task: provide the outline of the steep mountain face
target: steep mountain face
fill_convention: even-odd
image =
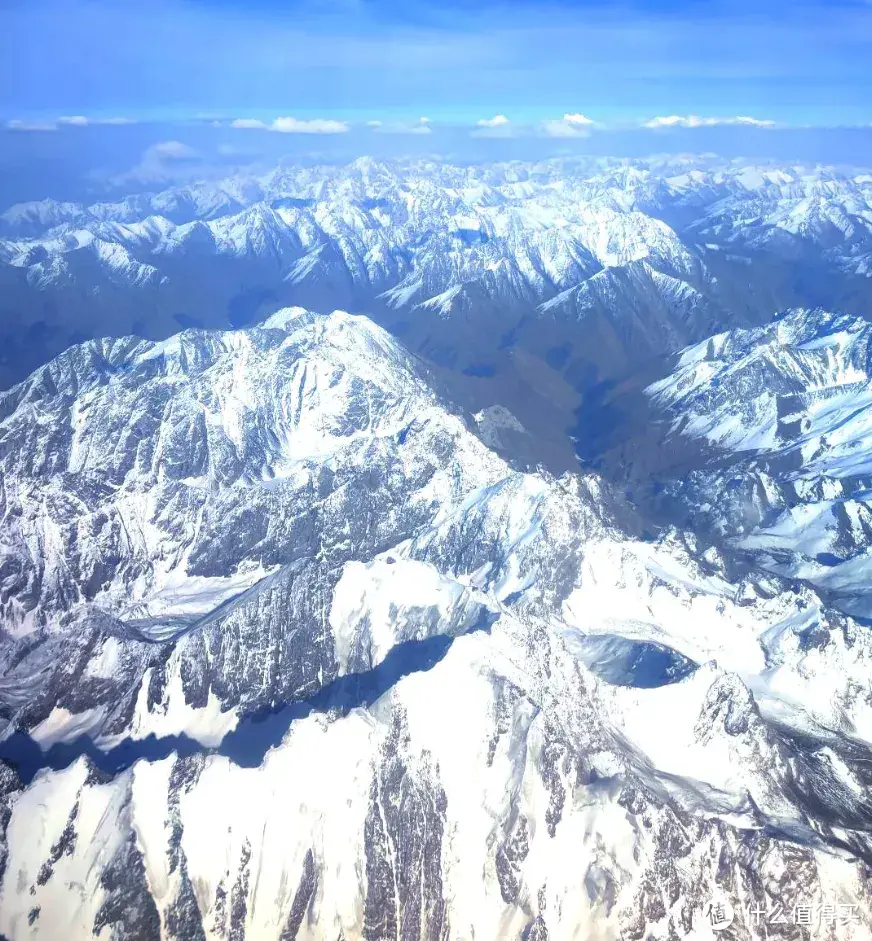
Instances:
[[[577,325],[577,333],[583,334],[590,350],[595,350],[597,373],[612,376],[625,376],[634,363],[647,361],[655,355],[681,348],[698,335],[701,325],[721,322],[721,312],[706,296],[685,281],[658,271],[645,261],[635,261],[625,266],[605,269],[579,285],[563,292],[541,306],[542,321],[567,334]],[[569,355],[574,346],[550,350],[550,360],[555,363],[555,356]]]
[[[559,363],[559,372],[611,380],[650,359],[722,330],[763,324],[775,310],[794,305],[838,304],[857,314],[868,308],[872,184],[863,176],[850,177],[823,170],[732,166],[690,170],[680,162],[557,162],[458,167],[429,162],[382,164],[363,158],[344,167],[282,168],[258,178],[234,178],[87,206],[47,201],[14,207],[0,216],[0,287],[5,325],[0,380],[6,387],[76,341],[110,335],[164,339],[183,327],[238,327],[259,321],[285,305],[364,311],[437,363],[457,370],[500,371],[502,351],[516,348]],[[609,348],[604,358],[592,354],[602,342]]]
[[[664,447],[678,452],[674,441],[696,441],[693,473],[670,481],[660,499],[677,500],[699,530],[752,556],[755,565],[811,583],[841,609],[868,617],[870,602],[867,569],[872,533],[867,503],[870,477],[870,396],[869,323],[863,319],[816,310],[788,311],[766,327],[717,335],[680,353],[673,373],[647,388],[654,415],[668,427]]]
[[[223,332],[190,330],[158,343],[134,338],[92,341],[73,347],[0,397],[2,676],[0,931],[9,938],[254,939],[713,938],[703,911],[710,898],[731,900],[736,921],[721,937],[755,937],[753,906],[842,905],[839,924],[786,924],[781,938],[870,938],[870,660],[872,644],[862,623],[829,606],[812,585],[746,566],[673,527],[652,537],[627,501],[597,474],[523,473],[490,448],[525,429],[505,407],[468,416],[448,402],[425,364],[365,317],[281,309],[258,326]],[[817,355],[797,353],[796,376],[821,376],[834,365],[822,344]],[[653,393],[672,403],[666,383]]]
[[[286,700],[316,680],[334,676],[328,641],[309,619],[322,611],[290,611],[331,593],[333,573],[343,561],[367,556],[409,537],[422,523],[476,487],[487,486],[505,475],[505,466],[444,409],[424,381],[423,367],[371,324],[339,313],[323,318],[298,309],[277,313],[258,329],[225,335],[193,332],[156,344],[133,340],[93,342],[70,350],[4,396],[3,533],[3,612],[8,634],[23,640],[28,655],[12,671],[28,689],[27,710],[53,725],[52,712],[67,708],[57,697],[59,683],[41,669],[74,639],[86,663],[108,615],[133,646],[119,661],[139,676],[123,701],[110,681],[99,684],[110,717],[95,715],[96,727],[124,728],[134,714],[144,672],[149,671],[149,697],[168,695],[180,677],[186,696],[212,701],[210,671],[217,667],[227,709],[245,696],[256,706]],[[239,636],[252,618],[262,641]],[[36,697],[33,676],[45,675],[44,694]],[[287,620],[295,629],[275,648]],[[198,625],[213,637],[206,649]],[[179,645],[155,647],[152,642],[175,640]]]

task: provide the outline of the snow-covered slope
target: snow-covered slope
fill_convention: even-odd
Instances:
[[[694,474],[671,489],[697,508],[698,523],[741,548],[752,550],[758,565],[811,582],[849,611],[870,613],[869,572],[872,531],[868,494],[872,471],[872,379],[869,372],[870,326],[866,320],[819,310],[789,311],[765,328],[720,334],[681,353],[674,373],[647,389],[654,407],[672,426],[672,436],[703,442],[705,457]]]
[[[423,363],[365,318],[287,309],[252,328],[221,333],[195,330],[155,343],[134,339],[92,341],[73,348],[0,397],[3,629],[0,701],[7,726],[0,750],[3,840],[0,930],[8,938],[202,939],[663,939],[712,937],[702,913],[711,896],[736,906],[735,938],[752,936],[751,905],[843,904],[859,917],[838,927],[839,938],[870,938],[872,702],[864,689],[872,647],[862,625],[829,609],[813,590],[769,574],[734,576],[724,557],[674,529],[656,539],[634,536],[633,512],[598,475],[520,474],[488,448],[495,433],[527,434],[508,410],[467,418],[436,392]],[[837,937],[826,925],[796,937]]]
[[[142,677],[151,670],[150,698],[196,664],[198,697],[210,699],[203,664],[219,667],[222,704],[271,703],[331,672],[316,632],[299,623],[302,647],[288,637],[282,644],[287,662],[275,661],[276,626],[308,592],[330,591],[337,564],[392,544],[473,488],[498,480],[507,470],[427,388],[422,366],[371,322],[338,312],[326,318],[290,308],[274,315],[259,329],[222,334],[191,331],[157,344],[134,340],[93,342],[70,350],[2,397],[4,455],[3,608],[6,633],[22,639],[30,654],[6,677],[11,690],[19,682],[28,688],[27,711],[65,709],[48,677],[38,697],[31,677],[52,651],[68,646],[70,629],[84,642],[83,659],[108,616],[133,644],[123,665]],[[135,708],[138,686],[121,702],[108,683],[100,699],[111,717],[95,716],[95,727],[124,725]],[[219,657],[190,626],[207,627],[221,648],[255,611],[261,643],[235,641]],[[169,663],[149,642],[182,637]],[[158,682],[155,670],[172,672]]]

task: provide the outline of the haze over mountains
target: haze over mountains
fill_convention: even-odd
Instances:
[[[344,167],[289,168],[88,205],[47,201],[17,205],[0,216],[3,391],[0,395],[0,699],[4,850],[0,856],[0,934],[14,938],[213,939],[662,939],[714,937],[702,914],[711,897],[731,901],[736,921],[719,938],[872,938],[872,701],[869,320],[872,304],[872,172],[673,157],[647,161],[571,160],[469,166],[362,158]],[[752,906],[788,912],[786,924],[755,923]],[[814,924],[796,923],[793,906],[816,905]]]

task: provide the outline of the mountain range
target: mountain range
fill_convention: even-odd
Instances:
[[[461,939],[864,939],[872,937],[872,603],[866,575],[872,550],[869,321],[872,281],[872,174],[676,157],[647,161],[562,161],[457,167],[434,161],[291,168],[87,206],[49,201],[15,206],[0,217],[4,385],[0,405],[0,931],[8,939],[434,941]],[[710,902],[732,906],[733,923],[715,933],[705,915]]]
[[[185,327],[243,327],[288,304],[367,313],[432,360],[459,369],[494,369],[493,330],[506,348],[520,346],[601,378],[624,372],[641,358],[667,353],[724,328],[762,325],[779,309],[821,305],[860,314],[868,310],[872,246],[872,177],[868,174],[843,175],[821,168],[758,168],[743,165],[694,169],[687,160],[646,163],[573,161],[457,167],[428,161],[386,164],[364,157],[343,168],[280,168],[265,175],[192,185],[90,206],[47,200],[13,207],[0,216],[0,283],[5,311],[3,378],[7,386],[71,344],[92,336],[137,334],[161,340]]]

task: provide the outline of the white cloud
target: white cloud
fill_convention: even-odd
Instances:
[[[541,130],[546,136],[561,138],[575,138],[587,136],[592,128],[596,126],[596,122],[581,113],[565,113],[561,119],[548,120],[542,123]]]
[[[596,122],[581,113],[566,113],[563,117],[563,122],[575,127],[590,127],[594,126]]]
[[[431,121],[427,116],[423,116],[413,123],[394,123],[380,124],[376,127],[373,122],[369,122],[379,133],[397,134],[428,135],[432,133]]]
[[[153,144],[144,151],[137,165],[125,173],[109,178],[109,182],[116,186],[145,183],[174,182],[186,180],[195,177],[202,177],[205,165],[202,156],[197,150],[178,140],[168,140]]]
[[[346,122],[329,119],[314,119],[308,120],[285,116],[279,116],[269,124],[257,119],[239,118],[232,121],[231,126],[235,128],[269,130],[281,133],[321,134],[332,134],[345,133],[350,129]]]
[[[504,127],[510,124],[510,120],[505,115],[497,114],[493,118],[481,119],[477,121],[477,126],[490,129]]]
[[[16,119],[8,121],[6,127],[11,130],[26,131],[54,131],[58,128],[54,122],[25,121]]]
[[[268,129],[268,125],[264,122],[256,119],[239,118],[231,121],[231,127],[243,129]],[[217,124],[221,122],[213,122]]]
[[[542,130],[546,136],[553,137],[581,137],[586,136],[584,132],[560,120],[545,121],[542,125]]]
[[[671,116],[659,116],[644,122],[643,126],[650,129],[680,126],[697,126],[694,122],[698,120],[694,116],[684,117],[673,115]]]
[[[730,124],[747,125],[758,127],[773,127],[776,123],[771,120],[762,120],[747,116],[738,116],[727,120],[726,123]]]
[[[378,128],[382,127],[383,122],[379,120],[371,120],[366,122],[366,126],[373,128]]]
[[[329,134],[344,133],[349,130],[348,124],[337,120],[323,119],[302,120],[291,117],[279,117],[274,120],[271,126],[271,130],[283,133],[298,133]]]
[[[477,138],[510,138],[516,136],[516,128],[506,116],[498,113],[494,117],[477,121],[476,127],[471,132],[471,136]]]
[[[738,125],[758,127],[773,127],[776,122],[769,120],[762,120],[747,116],[717,117],[701,117],[697,115],[680,116],[675,114],[668,116],[659,116],[644,122],[643,127],[653,129],[670,128],[674,127],[689,128],[708,127],[726,125]]]
[[[81,127],[92,125],[127,125],[137,123],[133,119],[122,117],[89,117],[82,115],[75,115],[71,116],[62,116],[57,118],[57,124]]]
[[[173,161],[197,159],[199,156],[198,152],[188,145],[182,142],[175,140],[171,140],[153,144],[144,154],[144,159],[151,157],[163,161]]]

